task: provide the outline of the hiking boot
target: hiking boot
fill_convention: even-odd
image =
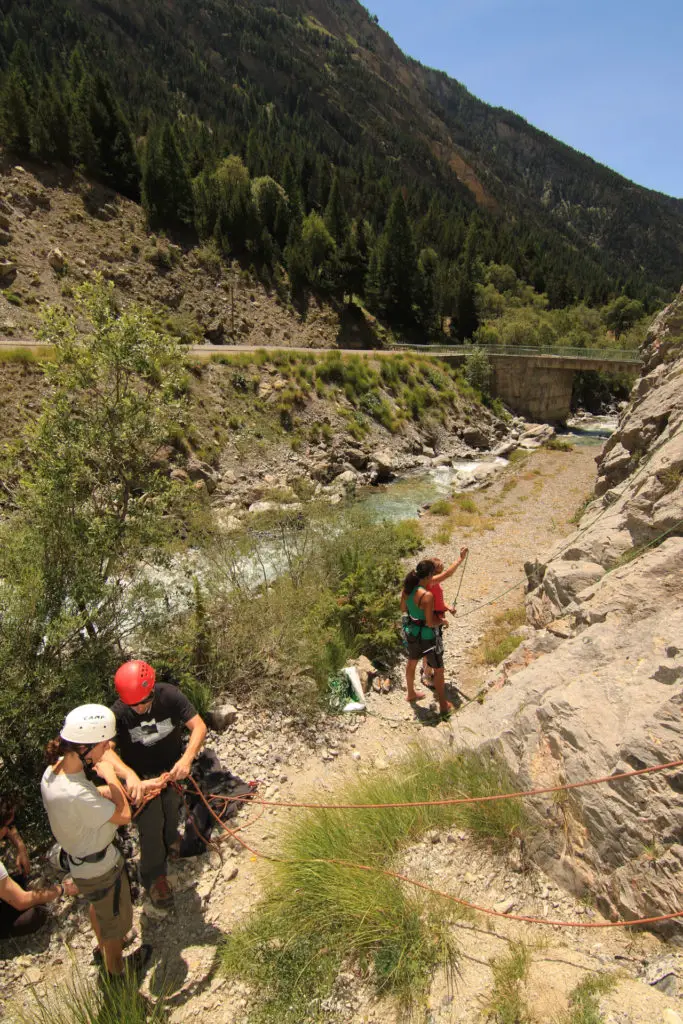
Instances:
[[[154,882],[149,890],[149,895],[152,905],[158,909],[168,909],[173,905],[174,897],[166,876],[161,874]]]
[[[104,1010],[121,1010],[118,1005],[121,989],[126,986],[132,976],[135,980],[136,986],[139,982],[139,978],[152,957],[152,946],[148,944],[142,944],[135,952],[124,959],[124,968],[122,974],[109,974],[102,964],[99,968],[98,983],[105,1000]],[[141,1004],[147,1004],[147,1000],[140,996]],[[116,1020],[120,1019],[117,1012]]]
[[[124,959],[124,970],[135,974],[140,975],[151,959],[152,953],[152,946],[149,944],[141,944],[137,950]]]

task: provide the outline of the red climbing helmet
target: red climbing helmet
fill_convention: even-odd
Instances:
[[[142,703],[151,697],[155,682],[155,670],[146,662],[139,660],[125,662],[117,671],[114,678],[115,687],[121,700],[128,705],[134,705]]]

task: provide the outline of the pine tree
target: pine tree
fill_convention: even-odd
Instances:
[[[418,261],[418,282],[416,298],[419,323],[429,336],[437,332],[440,324],[440,309],[438,297],[438,268],[439,262],[437,252],[432,248],[426,248],[421,251]]]
[[[385,229],[378,246],[377,288],[380,306],[390,320],[399,324],[408,325],[414,321],[413,306],[417,281],[417,265],[415,245],[402,190],[398,189],[395,194],[388,214]]]
[[[348,220],[339,182],[339,176],[336,172],[333,178],[325,214],[325,223],[330,233],[338,245],[343,245],[348,232]]]
[[[12,69],[7,75],[0,98],[0,128],[4,145],[9,149],[19,154],[29,155],[31,148],[31,113],[28,101],[26,85],[18,69]]]
[[[115,98],[110,84],[104,76],[98,73],[94,77],[91,104],[89,115],[91,127],[96,141],[98,154],[96,171],[101,180],[133,199],[139,198],[139,168],[129,126],[123,113]]]
[[[465,341],[472,337],[479,324],[475,298],[476,271],[475,266],[479,236],[479,222],[476,215],[471,218],[463,249],[455,291],[455,303],[451,320],[451,333],[458,341]]]
[[[142,177],[142,202],[150,225],[153,229],[185,227],[193,223],[193,199],[191,182],[179,149],[174,129],[169,123],[164,123],[161,129],[154,129],[147,140]]]
[[[69,128],[73,158],[87,172],[95,176],[99,165],[99,157],[97,141],[94,133],[91,119],[94,102],[94,84],[92,79],[85,71],[81,71],[80,62],[76,60],[73,65],[78,73],[72,75],[72,81],[77,82],[75,90],[72,96],[70,123]]]
[[[308,282],[308,272],[300,225],[294,222],[290,228],[286,246],[284,252],[284,262],[288,274],[292,295],[297,296],[301,295]]]
[[[13,47],[9,61],[8,70],[0,99],[0,126],[3,144],[18,154],[29,155],[32,151],[32,123],[34,115],[34,103],[37,99],[39,84],[37,75],[25,43],[20,40]]]

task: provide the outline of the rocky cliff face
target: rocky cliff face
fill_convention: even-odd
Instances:
[[[498,671],[492,694],[483,707],[470,709],[460,738],[470,746],[497,748],[523,788],[558,785],[683,758],[683,294],[654,321],[646,346],[644,371],[612,437],[600,457],[597,490],[576,531],[542,561],[528,565],[527,617],[536,631]],[[664,914],[683,907],[683,770],[673,770],[626,781],[577,790],[558,799],[539,798],[530,804],[539,827],[530,844],[530,855],[572,890],[593,892],[604,913],[635,918]],[[682,935],[683,924],[666,926]]]

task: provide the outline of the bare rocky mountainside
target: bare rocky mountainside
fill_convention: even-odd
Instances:
[[[71,309],[75,287],[99,274],[114,283],[119,304],[134,302],[157,313],[159,326],[187,343],[232,341],[250,344],[326,348],[338,343],[354,345],[354,331],[340,337],[340,319],[327,303],[310,302],[305,319],[283,305],[252,276],[216,259],[206,261],[200,248],[185,249],[148,232],[142,207],[128,198],[65,170],[48,169],[33,162],[18,166],[7,160],[0,162],[0,229],[5,248],[0,251],[0,338],[9,342],[35,336],[39,328],[39,310],[42,304],[58,302]]]
[[[682,751],[683,709],[680,687],[683,676],[683,310],[682,294],[654,322],[646,345],[644,370],[616,431],[599,458],[596,494],[575,531],[540,562],[528,563],[527,615],[536,632],[497,671],[491,687],[498,691],[470,719],[463,741],[493,747],[502,754],[523,788],[553,786],[679,760]],[[531,856],[552,875],[577,893],[593,892],[603,913],[635,918],[667,914],[683,906],[681,823],[681,769],[579,790],[541,812],[549,817]]]

